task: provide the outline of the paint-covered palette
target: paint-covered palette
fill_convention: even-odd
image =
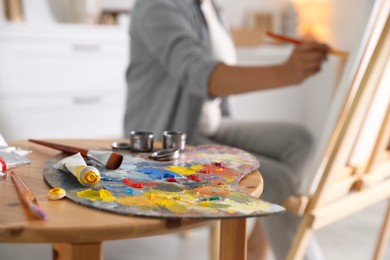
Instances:
[[[260,200],[244,193],[240,189],[238,184],[242,177],[259,168],[259,162],[254,156],[242,150],[226,146],[216,145],[204,145],[185,150],[176,161],[160,162],[148,159],[148,154],[123,153],[124,159],[120,167],[116,170],[108,170],[95,165],[101,173],[100,188],[90,189],[82,186],[70,172],[57,169],[55,166],[59,160],[63,159],[65,155],[59,155],[48,161],[44,171],[44,177],[47,183],[53,187],[60,187],[66,190],[67,198],[83,205],[120,214],[164,218],[180,218],[203,219],[260,216],[284,212],[284,208],[277,205]]]

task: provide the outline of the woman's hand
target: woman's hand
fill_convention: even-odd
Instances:
[[[301,44],[297,45],[294,49],[292,53],[284,65],[285,76],[287,77],[292,84],[297,84],[303,82],[307,78],[315,74],[321,70],[321,66],[323,62],[327,59],[327,55],[330,49],[328,45],[311,41],[306,41]]]

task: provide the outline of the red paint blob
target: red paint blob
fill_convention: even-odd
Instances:
[[[202,180],[196,175],[189,175],[187,178],[191,180],[198,181]]]
[[[123,181],[124,184],[128,186],[133,188],[137,188],[140,189],[145,187],[146,186],[155,186],[158,185],[154,182],[146,182],[148,183],[142,182],[137,182],[132,180],[128,178],[124,178]]]
[[[206,168],[199,171],[201,173],[207,174],[211,173],[211,170],[208,168]]]
[[[165,180],[168,182],[176,182],[178,181],[174,178],[166,178]]]

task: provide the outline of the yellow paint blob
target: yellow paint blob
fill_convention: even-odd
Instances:
[[[188,212],[188,208],[186,206],[182,205],[176,201],[168,199],[161,198],[152,199],[154,200],[152,201],[158,206],[167,208],[169,211],[177,213],[184,213]]]
[[[56,200],[61,199],[66,196],[66,191],[63,189],[59,187],[55,187],[57,188],[54,188],[50,190],[49,189],[48,195],[48,199],[51,200]]]
[[[193,197],[187,194],[181,193],[159,191],[155,190],[150,191],[145,193],[140,196],[128,196],[119,198],[115,201],[123,205],[130,206],[137,206],[142,210],[143,207],[145,211],[146,210],[154,209],[159,207],[163,207],[167,209],[172,212],[179,213],[188,213],[190,204],[188,202],[194,199]]]
[[[178,174],[185,175],[189,175],[196,174],[196,173],[204,168],[203,165],[193,165],[189,167],[179,166],[175,166],[173,165],[168,167],[168,170],[174,172]]]
[[[103,189],[97,190],[88,189],[88,190],[81,191],[76,193],[78,197],[88,199],[92,201],[96,201],[100,200],[104,202],[112,202],[117,200],[117,198],[111,194],[112,193],[107,190]]]
[[[168,192],[153,190],[149,192],[144,194],[144,195],[149,197],[153,203],[161,207],[166,207],[169,211],[179,213],[186,213],[189,211],[187,206],[187,202],[193,200],[193,197],[189,195],[184,193]]]
[[[229,206],[226,211],[229,212],[233,213],[235,212],[239,212],[243,214],[251,214],[260,211],[266,211],[269,209],[270,205],[269,203],[259,200],[254,200],[253,202],[245,204],[246,203],[239,203],[233,200],[227,199],[225,199],[222,204],[228,205]]]
[[[144,207],[148,209],[150,209],[157,208],[157,207],[150,199],[145,196],[124,196],[126,197],[121,197],[117,199],[117,201],[118,203],[123,205],[130,206]]]
[[[199,203],[201,206],[205,207],[209,207],[210,206],[210,202],[208,201],[203,201]]]
[[[146,195],[152,200],[159,199],[179,200],[183,199],[182,198],[179,193],[171,192],[159,192],[152,190],[150,190],[152,191],[145,194]]]

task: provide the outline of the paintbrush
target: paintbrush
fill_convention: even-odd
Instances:
[[[40,140],[30,139],[28,141],[35,143],[51,148],[59,150],[63,152],[71,155],[79,153],[85,158],[88,158],[93,160],[104,166],[108,169],[115,169],[119,168],[123,160],[123,156],[119,153],[108,151],[94,150],[90,150],[82,148],[71,146],[54,143]]]
[[[276,39],[280,41],[287,42],[295,44],[302,44],[303,42],[302,40],[295,38],[271,32],[267,32],[267,35],[272,38]],[[331,48],[329,51],[329,54],[332,54],[338,56],[342,58],[347,58],[348,56],[348,52],[336,49]]]
[[[13,171],[11,171],[11,177],[18,192],[18,193],[22,200],[28,207],[31,213],[41,219],[47,219],[47,215],[46,214],[39,206],[37,201],[34,195],[17,174]]]

